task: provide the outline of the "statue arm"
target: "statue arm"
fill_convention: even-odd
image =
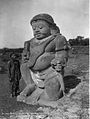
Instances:
[[[57,38],[55,44],[56,42],[56,47],[55,51],[56,49],[55,58],[57,61],[57,62],[64,66],[66,66],[66,63],[68,59],[68,45],[67,41],[65,37],[61,35],[60,34]]]
[[[30,50],[29,52],[30,46],[30,42],[28,41],[27,40],[24,44],[24,49],[22,55],[22,63],[27,62],[29,59]]]
[[[63,67],[66,66],[67,58],[68,58],[67,53],[67,42],[65,37],[61,35],[58,35],[56,39],[55,38],[56,47],[55,51],[56,49],[55,58],[52,60],[51,64],[55,69],[57,71],[59,78],[57,79],[61,79],[59,81],[61,85],[60,91],[61,90],[62,90],[64,94],[65,86],[64,88],[63,75]]]

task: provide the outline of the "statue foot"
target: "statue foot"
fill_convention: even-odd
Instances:
[[[26,100],[26,96],[22,95],[18,95],[17,97],[17,101],[21,102],[25,102]]]
[[[48,106],[53,108],[57,108],[58,106],[58,105],[57,101],[44,100],[39,100],[38,103],[40,105]]]

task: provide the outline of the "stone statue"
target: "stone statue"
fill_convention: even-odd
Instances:
[[[65,67],[68,60],[68,44],[66,38],[62,35],[60,33],[59,27],[55,24],[53,19],[50,15],[46,14],[39,14],[35,16],[34,16],[30,22],[31,25],[33,30],[34,38],[33,38],[30,40],[25,42],[24,45],[24,49],[22,54],[22,58],[21,71],[22,77],[26,84],[26,86],[25,88],[20,94],[17,98],[17,101],[22,101],[28,104],[37,103],[41,100],[39,99],[46,100],[55,101],[59,99],[63,96],[64,92],[65,89],[63,80],[64,72],[64,67]]]

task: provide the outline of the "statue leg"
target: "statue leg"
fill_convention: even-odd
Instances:
[[[20,101],[26,100],[25,99],[27,96],[28,95],[32,93],[36,88],[36,85],[35,85],[33,80],[32,79],[30,71],[30,69],[28,68],[26,63],[25,63],[21,65],[21,71],[22,77],[26,84],[26,86],[24,90],[19,94],[21,95],[19,95],[17,100]]]
[[[65,88],[63,79],[64,75],[64,66],[63,68],[62,66],[61,71],[57,71],[59,78],[58,78],[61,85],[61,89],[63,92],[64,95]]]
[[[45,80],[45,86],[46,92],[48,96],[50,99],[51,100],[55,101],[56,100],[57,100],[63,96],[64,88],[64,86],[63,77],[61,73],[54,70],[54,69],[50,69],[53,71],[49,72],[48,73],[48,74]]]
[[[27,66],[27,63],[25,63],[21,65],[20,70],[21,68],[21,73],[22,77],[24,80],[26,84],[27,85],[35,83],[34,82],[32,79],[31,75],[30,70]]]

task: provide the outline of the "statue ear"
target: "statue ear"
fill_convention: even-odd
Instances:
[[[52,26],[50,26],[50,31],[52,36],[54,34],[54,30]]]
[[[60,31],[59,27],[55,25],[56,26],[50,26],[51,32],[51,34],[55,34],[60,33]]]

